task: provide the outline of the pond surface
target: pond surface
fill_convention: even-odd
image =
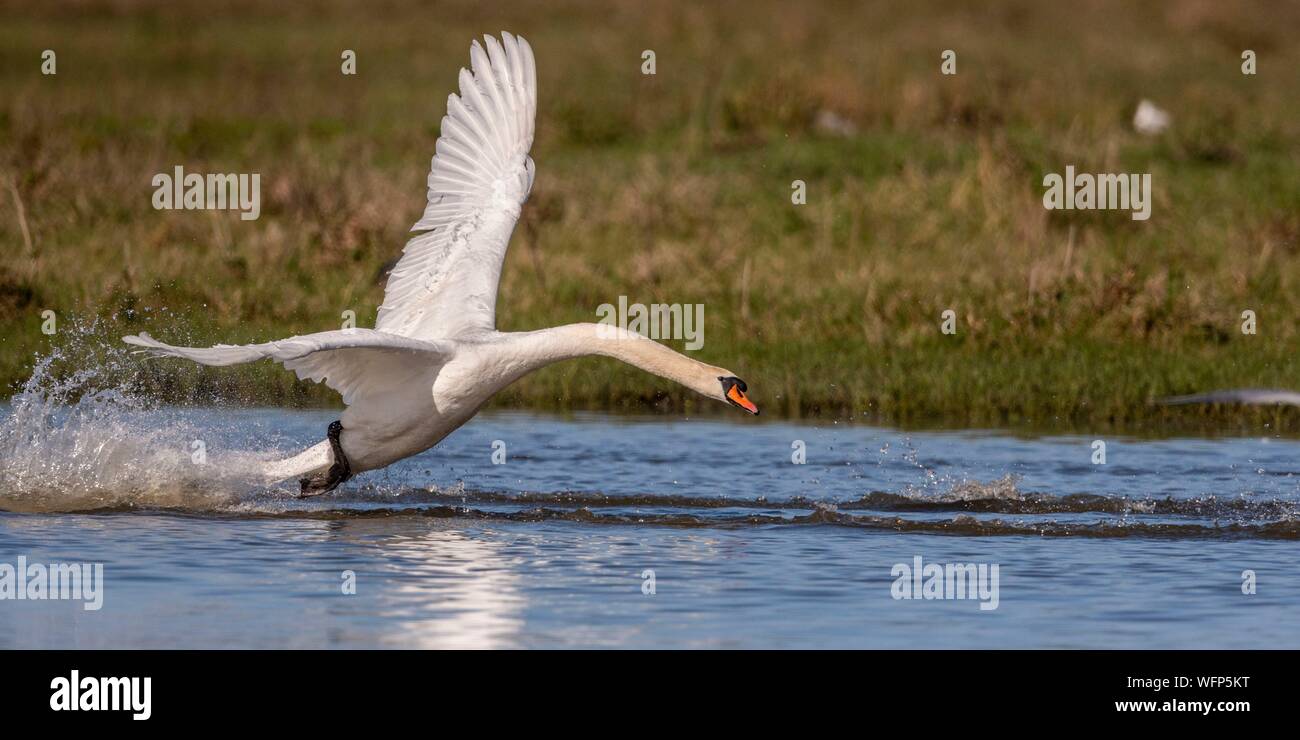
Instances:
[[[298,500],[293,484],[266,488],[240,478],[252,461],[288,454],[321,439],[336,411],[139,408],[107,396],[65,407],[14,402],[0,409],[0,563],[102,563],[102,608],[89,611],[81,600],[0,600],[0,648],[259,647],[962,647],[1300,648],[1300,442],[1282,439],[1106,439],[1103,465],[1091,437],[1021,438],[990,432],[906,432],[862,426],[734,420],[494,413],[481,416],[428,452],[352,480],[328,496]]]

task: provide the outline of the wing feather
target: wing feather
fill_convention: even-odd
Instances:
[[[444,364],[454,350],[449,343],[423,341],[375,330],[357,328],[297,336],[267,343],[244,345],[218,345],[206,348],[172,346],[154,339],[146,333],[122,338],[126,343],[143,348],[143,352],[155,356],[181,357],[209,366],[226,366],[270,358],[291,370],[301,379],[324,383],[341,394],[345,403],[349,404],[369,393],[387,392]]]
[[[489,36],[470,45],[470,70],[462,69],[458,77],[459,94],[450,94],[427,180],[427,206],[390,276],[375,328],[386,332],[417,338],[455,337],[467,333],[495,329],[495,306],[501,266],[521,207],[531,190],[535,169],[529,154],[534,135],[536,102],[536,70],[532,50],[524,39],[503,32],[501,40]]]

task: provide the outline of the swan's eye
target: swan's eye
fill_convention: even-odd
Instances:
[[[740,391],[747,392],[747,386],[745,382],[737,377],[720,377],[718,379],[722,384],[724,392],[729,391],[732,386],[738,387]]]

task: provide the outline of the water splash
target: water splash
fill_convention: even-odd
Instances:
[[[68,511],[142,506],[208,509],[245,497],[255,489],[252,473],[266,452],[226,451],[216,460],[206,451],[205,434],[178,411],[165,411],[132,390],[141,366],[138,358],[104,341],[98,320],[81,324],[69,320],[61,330],[62,344],[38,359],[29,378],[5,409],[0,406],[0,509],[14,511]],[[72,369],[60,373],[61,365]]]

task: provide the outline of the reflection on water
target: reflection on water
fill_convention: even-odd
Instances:
[[[382,550],[396,573],[390,576],[375,605],[379,620],[388,623],[388,632],[380,640],[385,644],[402,647],[470,649],[511,647],[524,623],[521,615],[525,601],[517,586],[519,577],[501,551],[501,544],[475,538],[464,532],[451,529],[424,530],[388,536]],[[346,522],[340,533],[367,529],[367,522]]]

